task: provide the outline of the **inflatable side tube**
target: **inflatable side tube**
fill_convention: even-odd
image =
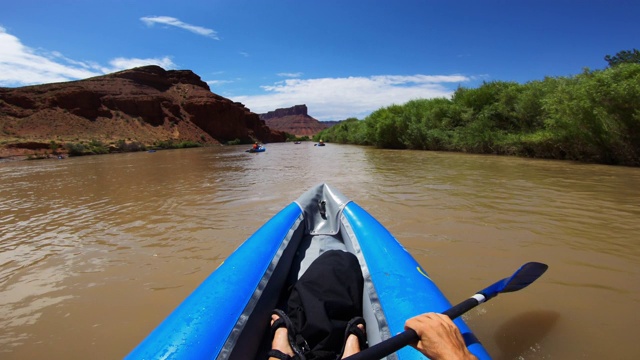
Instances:
[[[290,230],[301,218],[302,212],[297,204],[292,203],[265,224],[224,261],[219,267],[125,358],[130,359],[214,359],[219,353],[251,299],[254,292],[258,287],[264,275],[270,268],[273,260],[281,250],[284,241],[288,236]]]
[[[357,238],[389,327],[391,334],[397,334],[404,331],[404,324],[407,319],[426,312],[442,312],[451,307],[450,303],[425,271],[392,235],[389,231],[367,212],[354,202],[350,202],[343,211],[344,216],[350,224]],[[465,323],[459,318],[454,321],[462,333],[470,351],[480,359],[490,359],[489,355],[484,348],[477,340]],[[423,355],[411,347],[405,347],[397,353],[398,359],[402,360],[417,359],[424,359]]]

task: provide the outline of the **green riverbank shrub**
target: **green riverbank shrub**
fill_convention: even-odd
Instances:
[[[122,139],[117,141],[114,145],[114,151],[117,152],[131,152],[144,151],[146,150],[146,146],[144,144],[137,141],[126,141]]]
[[[310,140],[308,135],[299,136],[285,132],[286,142],[308,141]]]
[[[151,148],[154,149],[176,149],[189,148],[200,147],[203,145],[197,142],[185,140],[183,141],[176,142],[172,140],[160,140],[155,142]]]
[[[511,155],[635,166],[640,166],[640,63],[621,63],[603,70],[585,70],[580,74],[569,77],[551,77],[523,84],[499,81],[487,82],[474,89],[459,87],[449,99],[442,98],[413,100],[401,105],[394,105],[376,110],[363,120],[349,119],[314,136],[314,140],[323,139],[328,142],[370,145],[382,148],[454,151]]]
[[[105,154],[109,153],[109,147],[100,141],[98,140],[92,140],[87,143],[83,142],[75,143],[69,143],[65,144],[69,156],[79,156],[88,155]]]

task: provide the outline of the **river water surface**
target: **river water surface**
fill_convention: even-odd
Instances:
[[[357,202],[387,227],[411,253],[454,304],[511,273],[528,260],[549,263],[550,271],[525,290],[500,296],[465,315],[468,324],[495,359],[637,359],[640,349],[637,332],[640,323],[640,169],[513,158],[448,153],[380,150],[365,146],[269,144],[265,153],[246,154],[243,147],[222,147],[96,156],[56,160],[0,163],[0,359],[121,359],[257,228],[313,185],[326,181]]]

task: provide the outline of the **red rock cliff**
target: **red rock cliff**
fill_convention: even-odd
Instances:
[[[193,141],[212,144],[239,139],[245,142],[257,140],[263,142],[285,141],[284,133],[272,130],[254,113],[241,104],[212,93],[207,84],[190,70],[167,71],[157,66],[147,66],[78,81],[14,88],[0,88],[0,137],[7,142],[50,141],[64,142],[93,139],[103,141],[137,141],[150,144],[156,141]]]
[[[290,108],[283,108],[263,114],[260,114],[260,119],[264,120],[270,128],[286,132],[298,136],[311,136],[316,134],[329,126],[308,115],[307,105],[302,105],[297,105]]]

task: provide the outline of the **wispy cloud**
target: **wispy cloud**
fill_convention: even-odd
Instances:
[[[294,78],[298,78],[302,76],[304,74],[300,72],[291,73],[285,72],[283,73],[278,73],[277,76],[282,77]]]
[[[221,86],[226,84],[233,83],[233,81],[229,80],[207,80],[206,83],[211,86]]]
[[[136,67],[151,65],[157,65],[167,70],[176,68],[176,64],[174,64],[170,56],[165,56],[160,58],[115,58],[109,62],[110,67],[102,68],[103,72],[106,73],[128,69]]]
[[[0,86],[17,86],[29,84],[57,82],[81,78],[85,78],[98,75],[98,71],[89,65],[82,63],[69,63],[60,53],[51,53],[47,54],[39,52],[22,44],[18,38],[6,32],[5,28],[0,27]]]
[[[352,117],[361,118],[380,108],[394,104],[401,104],[413,99],[424,98],[450,97],[458,84],[470,81],[470,78],[462,75],[415,75],[409,76],[385,75],[383,76],[309,79],[289,79],[270,85],[261,87],[268,93],[263,95],[244,96],[234,97],[235,101],[242,102],[254,112],[261,113],[271,111],[277,108],[288,107],[299,104],[306,104],[311,115],[320,120],[340,120]]]
[[[214,30],[195,25],[193,25],[183,22],[176,18],[167,16],[146,16],[139,19],[149,26],[153,26],[155,24],[159,24],[177,27],[191,32],[200,35],[214,39],[219,41],[219,38],[216,31]]]
[[[6,28],[0,27],[0,86],[19,86],[68,81],[87,78],[134,67],[149,65],[158,65],[166,69],[172,69],[176,67],[169,56],[157,58],[117,58],[112,60],[106,66],[91,62],[73,60],[56,51],[52,52],[37,51],[23,44],[17,37],[6,32]]]

